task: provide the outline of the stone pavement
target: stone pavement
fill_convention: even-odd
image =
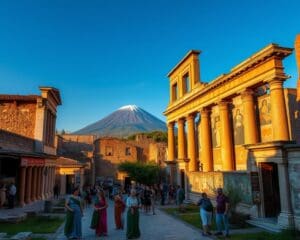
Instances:
[[[16,218],[21,217],[21,218],[25,216],[29,213],[29,214],[35,212],[39,212],[43,211],[44,205],[44,201],[42,200],[40,200],[24,206],[25,207],[16,207],[12,209],[8,209],[4,208],[0,209],[0,221],[1,219],[6,220],[12,218]]]
[[[168,215],[161,211],[156,209],[156,215],[148,214],[148,215],[142,212],[140,214],[140,225],[141,235],[140,240],[201,240],[210,239],[201,236],[201,231],[190,226]],[[109,200],[108,217],[108,237],[96,237],[94,231],[89,228],[92,212],[93,211],[92,207],[85,209],[84,216],[82,220],[83,228],[83,240],[95,239],[116,240],[126,240],[126,230],[115,230],[114,217],[113,202]],[[60,228],[61,230],[56,239],[57,240],[66,240],[63,234],[63,228]]]

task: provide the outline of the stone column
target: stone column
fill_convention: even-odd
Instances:
[[[53,187],[54,189],[55,174],[55,169],[52,165],[51,170],[51,177],[50,192],[52,198],[54,194],[54,192]]]
[[[228,103],[226,102],[220,102],[219,105],[220,116],[221,128],[221,157],[222,161],[223,171],[230,171],[234,170],[234,156],[232,136],[232,131],[230,123],[229,110]]]
[[[200,125],[201,131],[201,155],[202,171],[206,172],[211,171],[213,171],[213,161],[212,142],[211,130],[210,117],[210,111],[207,109],[203,109],[201,112],[201,121]]]
[[[276,78],[270,81],[269,82],[270,90],[271,112],[273,131],[273,140],[289,140],[289,133],[287,115],[283,87],[283,80],[281,79],[276,79]]]
[[[279,183],[280,199],[281,210],[279,215],[278,218],[278,225],[279,225],[284,228],[290,228],[294,226],[294,223],[292,209],[291,201],[290,186],[289,181],[288,166],[287,162],[283,163],[279,163],[278,166],[278,179],[280,179]]]
[[[41,169],[41,182],[40,186],[41,198],[43,200],[45,199],[44,182],[45,182],[44,177],[45,179],[44,171],[45,173],[45,169],[44,165]]]
[[[241,95],[243,103],[244,113],[244,123],[243,121],[244,127],[244,134],[245,138],[244,140],[245,144],[253,144],[258,142],[258,131],[257,127],[256,114],[254,101],[253,92],[252,90],[245,90]]]
[[[50,191],[51,177],[51,168],[49,165],[48,169],[47,182],[47,197],[48,199],[51,195]]]
[[[42,169],[41,167],[38,167],[37,176],[37,180],[38,178],[37,183],[37,199],[40,200],[42,199],[41,194],[41,181],[42,183],[41,179],[41,175]]]
[[[27,204],[31,203],[31,193],[32,177],[32,167],[27,167],[26,170],[26,186],[25,197],[25,201]]]
[[[32,167],[32,178],[31,193],[31,199],[32,201],[36,201],[37,200],[36,197],[37,180],[37,167]]]
[[[168,160],[174,161],[175,159],[175,150],[174,133],[174,122],[169,122],[168,125]]]
[[[179,160],[183,160],[186,159],[185,141],[185,128],[184,130],[185,120],[183,119],[179,119],[178,122],[178,158]]]
[[[49,188],[49,167],[46,166],[45,169],[46,173],[44,177],[44,192],[45,198],[46,200],[49,196],[48,190]]]
[[[19,185],[19,203],[22,208],[25,204],[24,199],[25,201],[25,193],[26,177],[26,168],[24,167],[20,167],[19,174],[20,172]]]
[[[195,121],[194,123],[195,116],[196,115],[192,114],[187,117],[188,129],[188,139],[187,143],[188,147],[188,158],[190,159],[189,164],[189,171],[197,171],[199,170],[198,163],[196,157],[196,151],[195,132]]]

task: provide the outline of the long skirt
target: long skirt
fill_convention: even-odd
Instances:
[[[117,207],[116,206],[114,212],[115,220],[115,224],[117,229],[122,229],[123,227],[123,223],[121,218],[122,216],[122,209]]]
[[[82,231],[81,218],[81,214],[80,210],[74,210],[74,212],[72,212],[68,211],[65,226],[65,235],[69,238],[74,238],[78,239],[82,237]]]
[[[100,210],[99,213],[98,223],[96,229],[96,235],[98,236],[107,235],[107,214],[106,209],[102,209],[104,210]]]
[[[132,214],[130,208],[129,208],[127,212],[127,231],[126,233],[127,239],[133,239],[138,238],[140,237],[139,220],[139,211],[137,210],[135,210],[134,214]]]

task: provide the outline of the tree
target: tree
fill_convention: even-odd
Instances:
[[[123,172],[126,172],[131,179],[139,183],[149,185],[157,183],[159,179],[160,167],[153,163],[149,163],[129,162],[126,162],[119,164],[118,169]]]

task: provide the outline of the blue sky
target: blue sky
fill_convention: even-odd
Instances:
[[[68,1],[58,0],[38,1],[1,1],[0,6],[0,94],[39,94],[38,86],[54,86],[61,91],[63,104],[58,110],[57,128],[74,131],[100,119],[124,105],[133,104],[137,105],[165,121],[162,112],[166,109],[169,99],[169,87],[167,74],[186,53],[190,49],[202,50],[200,57],[201,79],[206,83],[223,73],[229,72],[232,67],[272,42],[287,47],[293,47],[296,34],[300,32],[300,19],[299,15],[300,1],[296,0],[254,0],[248,1],[232,0],[122,0]],[[294,54],[285,60],[284,64],[286,73],[292,76],[285,85],[289,87],[296,87],[297,72]]]

